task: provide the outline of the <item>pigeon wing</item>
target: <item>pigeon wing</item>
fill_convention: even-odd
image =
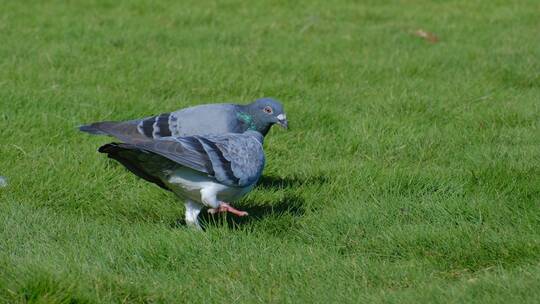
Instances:
[[[131,143],[131,145],[145,151],[151,152],[166,158],[174,162],[197,171],[209,174],[210,175],[214,175],[213,167],[207,154],[198,140],[193,137],[181,137],[179,138],[167,137],[161,139],[153,140],[135,141]]]
[[[197,137],[201,142],[209,157],[213,164],[224,164],[220,167],[225,168],[225,170],[222,178],[231,178],[238,186],[246,186],[255,183],[259,178],[265,165],[265,158],[262,143],[262,134],[250,131],[243,134],[230,134],[221,136],[201,137]],[[219,165],[216,171],[216,178],[220,179]],[[247,135],[251,133],[257,134],[254,137],[253,134]]]
[[[239,134],[229,134],[218,136],[206,136],[170,137],[154,140],[135,142],[130,144],[140,149],[160,155],[172,161],[197,171],[202,172],[214,177],[218,181],[229,186],[243,187],[251,184],[257,181],[261,174],[264,166],[264,155],[261,143],[256,139],[250,136]]]
[[[167,169],[174,168],[175,163],[156,154],[145,151],[133,146],[134,145],[119,143],[110,143],[99,147],[99,152],[108,154],[108,157],[117,161],[123,165],[130,171],[136,175],[167,190],[170,190],[167,185],[163,182],[159,176],[162,171]]]

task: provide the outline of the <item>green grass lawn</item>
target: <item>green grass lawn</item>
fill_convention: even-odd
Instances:
[[[166,1],[153,4],[125,1],[3,1],[0,5],[0,174],[8,179],[8,186],[0,188],[0,301],[8,303],[269,303],[389,303],[539,303],[540,289],[540,1],[287,1],[243,2]],[[75,126],[93,121],[133,119],[202,103],[235,101],[244,102],[268,95],[284,101],[290,123],[289,132],[274,128],[265,141],[267,164],[260,186],[236,205],[251,212],[250,218],[202,216],[207,230],[203,234],[183,226],[184,204],[177,197],[139,179],[95,150],[112,139],[79,133]],[[420,29],[434,33],[440,40],[433,44],[413,34]]]

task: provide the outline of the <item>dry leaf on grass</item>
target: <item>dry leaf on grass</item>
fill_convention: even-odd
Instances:
[[[414,35],[422,38],[427,41],[431,43],[437,43],[439,40],[439,38],[434,34],[421,29],[419,29],[414,32]]]

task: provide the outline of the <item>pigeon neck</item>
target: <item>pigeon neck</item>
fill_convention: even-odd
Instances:
[[[258,130],[256,125],[253,117],[250,113],[249,109],[245,106],[240,108],[238,112],[236,113],[237,119],[247,127],[246,130],[250,130],[254,131]]]

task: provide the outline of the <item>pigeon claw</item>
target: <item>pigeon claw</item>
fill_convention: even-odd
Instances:
[[[223,202],[222,202],[218,208],[214,208],[208,209],[208,213],[213,214],[215,214],[223,212],[229,212],[238,216],[240,216],[240,217],[249,215],[248,212],[239,210],[236,209],[227,203]]]

